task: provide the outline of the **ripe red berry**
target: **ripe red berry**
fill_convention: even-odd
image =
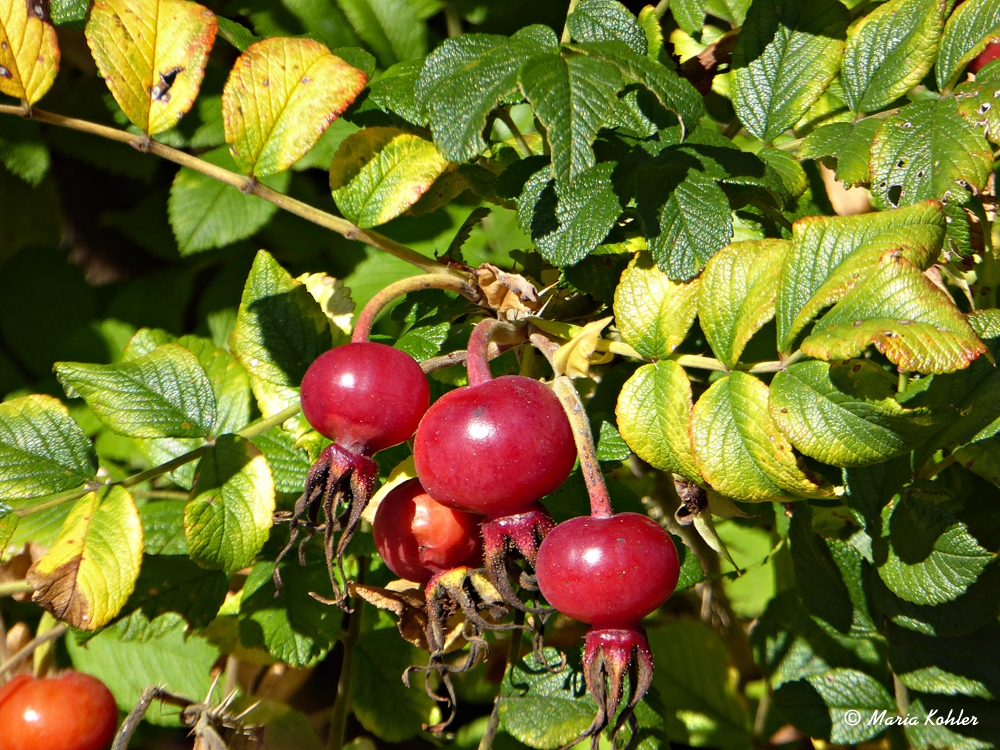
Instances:
[[[414,478],[395,488],[381,501],[373,525],[373,535],[378,552],[388,567],[401,578],[422,583],[427,581],[435,574],[463,566],[482,567],[483,557],[479,528],[480,516],[445,507],[431,498]]]
[[[347,344],[333,349],[318,357],[308,369],[302,381],[301,402],[304,415],[315,430],[352,452],[368,455],[403,442],[412,436],[431,399],[426,376],[413,358],[404,352],[380,343],[362,342]]]
[[[68,671],[52,678],[38,680],[26,675],[16,677],[0,689],[0,750],[104,750],[113,738],[118,719],[118,711],[114,697],[102,682],[91,676],[73,671]]]
[[[572,471],[576,456],[572,432],[559,400],[549,388],[536,380],[519,376],[505,376],[448,392],[428,410],[417,429],[414,446],[415,468],[423,486],[434,499],[447,506],[485,515],[491,518],[515,514],[534,507],[537,500],[556,489]]]
[[[967,67],[967,72],[976,73],[987,64],[999,58],[1000,58],[1000,42],[989,42],[986,46],[983,52],[971,61]]]
[[[608,518],[578,517],[559,524],[543,539],[536,561],[537,584],[548,602],[562,613],[598,628],[632,628],[667,600],[677,584],[679,569],[677,553],[669,535],[652,519],[637,513],[621,513]]]

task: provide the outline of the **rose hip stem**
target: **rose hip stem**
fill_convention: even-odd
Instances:
[[[388,285],[368,301],[357,318],[352,336],[352,343],[367,342],[371,328],[378,316],[391,301],[408,293],[430,289],[444,289],[454,291],[476,303],[481,297],[479,290],[466,279],[452,274],[440,273],[428,273],[405,278]]]
[[[581,469],[591,502],[591,516],[597,518],[610,518],[613,514],[610,497],[602,474],[588,417],[577,390],[570,379],[565,376],[558,376],[553,383],[552,387],[563,407],[573,432]]]
[[[468,342],[466,364],[468,376],[469,386],[476,386],[494,379],[489,367],[490,358],[488,351],[491,342],[498,345],[506,343],[497,339],[508,338],[522,340],[523,336],[523,329],[496,319],[485,319],[476,324]]]

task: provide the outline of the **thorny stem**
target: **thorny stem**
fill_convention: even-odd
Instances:
[[[377,232],[361,228],[348,221],[278,192],[258,182],[256,178],[240,175],[158,142],[145,135],[130,133],[110,127],[41,110],[9,105],[0,105],[0,114],[9,114],[91,134],[129,145],[141,152],[153,154],[237,188],[243,193],[254,195],[315,224],[331,230],[350,240],[359,241],[382,250],[427,272],[441,271],[446,268],[441,262],[422,255],[408,247]]]
[[[420,365],[425,374],[456,365],[463,364],[467,361],[468,354],[468,350],[457,350],[447,354],[425,360]],[[506,351],[506,347],[502,347],[491,341],[488,348],[488,359],[491,361],[499,356]]]
[[[558,376],[552,386],[561,403],[566,414],[574,436],[581,469],[589,494],[591,506],[591,516],[597,518],[610,518],[613,514],[610,497],[601,471],[591,430],[588,417],[577,391],[571,380],[565,376]]]
[[[501,108],[498,113],[498,117],[510,131],[515,141],[515,147],[520,158],[524,159],[534,155],[531,149],[524,137],[514,122],[507,108]]]
[[[524,619],[524,612],[515,608],[514,615],[514,627],[510,632],[510,640],[507,653],[505,674],[519,660],[522,637],[522,626]],[[478,746],[478,750],[491,750],[494,739],[499,726],[499,709],[502,695],[498,694],[495,700],[486,728]]]
[[[939,474],[958,460],[954,453],[945,457],[941,460],[926,467],[917,473],[916,478],[922,480],[929,480],[933,479]]]
[[[10,671],[23,661],[33,655],[34,651],[40,646],[63,635],[68,630],[66,625],[60,624],[43,634],[38,636],[28,643],[21,649],[10,657],[3,665],[0,665],[0,677],[4,676]]]
[[[466,277],[443,273],[428,273],[405,278],[390,284],[372,297],[359,314],[352,335],[352,343],[367,342],[371,329],[375,321],[388,304],[398,297],[408,293],[430,289],[446,289],[454,291],[474,301],[478,299],[479,294]]]
[[[469,385],[474,386],[490,381],[493,377],[488,364],[490,359],[489,354],[491,344],[499,344],[492,339],[504,337],[514,339],[523,329],[502,321],[488,318],[477,323],[469,339],[466,364],[467,368]]]
[[[353,653],[360,636],[364,603],[363,599],[357,598],[355,606],[349,615],[348,631],[342,641],[344,649],[342,662],[335,701],[331,714],[327,746],[328,750],[339,750],[343,747],[345,730],[350,701],[352,662]],[[363,583],[362,575],[367,561],[363,557],[358,560],[360,573],[358,583]]]
[[[22,517],[43,511],[78,499],[105,486],[119,486],[127,488],[140,484],[174,470],[201,457],[211,448],[212,444],[205,444],[169,461],[147,470],[120,480],[106,483],[89,483],[80,488],[63,493],[41,503],[14,511]],[[300,404],[296,404],[268,418],[244,428],[236,433],[240,437],[251,439],[279,425],[298,414],[301,410]]]

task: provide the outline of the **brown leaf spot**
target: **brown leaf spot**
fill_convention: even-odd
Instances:
[[[3,66],[0,66],[0,77],[11,79],[13,78],[12,74],[9,69]]]
[[[26,580],[36,589],[32,600],[61,620],[74,627],[86,630],[92,628],[89,615],[89,603],[77,588],[79,568],[82,558],[78,556],[57,568],[47,575],[38,574],[37,563],[27,573]]]

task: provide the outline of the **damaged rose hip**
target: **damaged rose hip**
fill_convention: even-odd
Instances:
[[[512,589],[508,575],[514,572],[512,558],[520,557],[533,567],[538,544],[554,523],[537,501],[557,488],[570,474],[576,458],[572,432],[559,400],[549,387],[538,381],[520,376],[491,377],[486,351],[491,337],[504,325],[493,319],[478,323],[468,344],[469,385],[447,393],[426,412],[417,430],[414,445],[414,459],[418,476],[428,493],[442,505],[487,516],[482,526],[487,574],[507,603],[525,608]],[[530,577],[520,576],[521,583],[531,586]]]

